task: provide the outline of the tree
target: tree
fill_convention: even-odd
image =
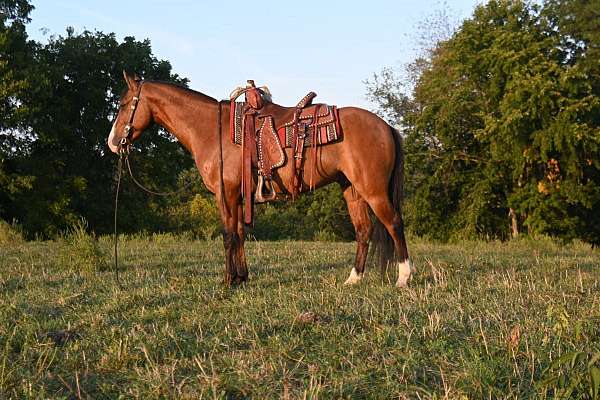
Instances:
[[[408,188],[407,221],[413,232],[441,238],[455,236],[506,237],[524,228],[531,233],[544,233],[567,238],[579,237],[594,243],[600,241],[599,190],[599,118],[597,18],[589,17],[599,12],[597,3],[574,0],[549,2],[541,6],[520,1],[493,1],[476,8],[474,14],[447,40],[439,42],[423,66],[411,97],[411,106],[403,114]],[[581,26],[573,20],[587,21]]]
[[[19,121],[16,115],[19,111],[21,94],[29,87],[27,71],[32,58],[33,43],[27,41],[27,34],[25,28],[26,23],[29,22],[29,14],[34,7],[24,0],[0,0],[0,133],[15,127]],[[1,148],[5,153],[10,146],[6,143],[7,135],[3,134]]]
[[[35,48],[35,44],[27,40],[25,26],[29,19],[29,14],[34,7],[24,0],[0,0],[0,217],[6,216],[9,212],[7,206],[13,196],[18,193],[31,187],[32,177],[26,176],[16,173],[15,167],[11,162],[12,156],[26,146],[28,137],[21,128],[23,124],[24,108],[21,104],[21,98],[31,85],[27,74],[33,58],[32,53]]]
[[[170,64],[153,57],[149,41],[137,41],[129,36],[119,43],[113,34],[85,31],[79,34],[68,28],[66,36],[53,37],[48,44],[37,48],[30,79],[36,83],[20,98],[21,105],[27,112],[26,122],[19,131],[8,133],[14,138],[24,131],[31,138],[27,146],[14,151],[10,160],[21,176],[31,177],[29,190],[20,192],[11,197],[8,216],[19,220],[30,235],[37,234],[50,237],[63,230],[83,216],[97,232],[110,232],[113,191],[112,183],[115,157],[106,147],[106,140],[117,105],[118,99],[125,85],[122,78],[122,69],[136,71],[146,78],[174,81],[185,84],[186,80],[172,74]],[[169,135],[155,128],[145,134],[137,147],[145,156],[139,160],[134,155],[134,161],[143,181],[151,180],[162,187],[174,187],[179,171],[192,164],[190,158]],[[157,230],[164,222],[162,201],[147,197],[130,188],[124,188],[123,203],[131,206],[123,209],[121,226],[126,230]]]

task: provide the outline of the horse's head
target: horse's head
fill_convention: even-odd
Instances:
[[[119,109],[107,141],[109,147],[114,153],[118,153],[120,149],[129,145],[138,138],[141,134],[152,122],[152,115],[147,101],[144,101],[142,89],[144,84],[142,80],[135,75],[131,75],[123,71],[124,78],[127,84],[127,89],[121,97],[119,105]]]

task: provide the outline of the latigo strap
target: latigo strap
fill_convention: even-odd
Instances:
[[[242,149],[243,156],[242,175],[242,190],[244,202],[244,219],[246,224],[252,224],[252,214],[253,210],[252,203],[252,188],[253,184],[252,177],[252,165],[256,163],[256,148],[255,125],[255,119],[256,111],[250,108],[246,111],[243,126],[244,124],[244,129]]]

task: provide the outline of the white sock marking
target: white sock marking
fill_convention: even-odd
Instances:
[[[411,276],[412,268],[412,264],[409,258],[404,261],[397,263],[398,271],[398,278],[396,283],[396,287],[406,287]]]
[[[362,279],[363,275],[364,274],[358,274],[355,268],[353,267],[350,274],[349,278],[345,281],[344,285],[352,285],[357,283]]]

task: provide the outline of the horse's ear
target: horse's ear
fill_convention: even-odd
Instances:
[[[137,82],[139,79],[136,75],[132,76],[125,70],[123,70],[123,75],[126,82],[130,90],[135,90],[137,87]]]

